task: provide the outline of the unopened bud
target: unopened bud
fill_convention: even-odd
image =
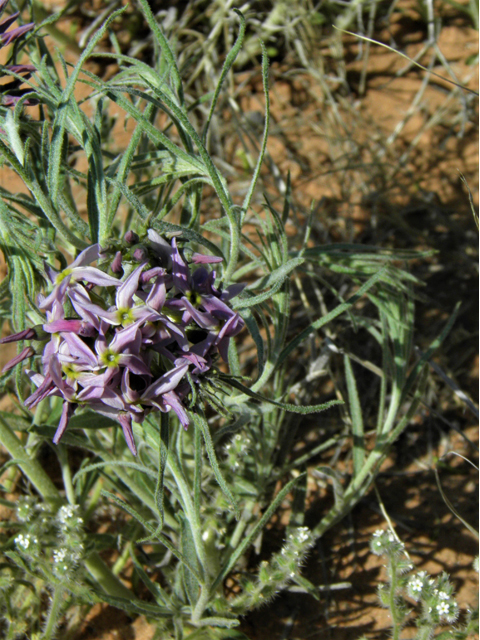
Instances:
[[[30,340],[37,339],[37,334],[33,328],[29,328],[19,332],[11,335],[1,339],[0,342],[1,344],[5,344],[22,340]]]
[[[112,272],[116,274],[120,274],[123,272],[122,263],[122,255],[121,251],[118,251],[115,255],[110,267]]]
[[[138,243],[139,239],[139,236],[134,232],[130,230],[124,236],[124,241],[129,244],[133,244]]]
[[[148,253],[147,249],[143,246],[141,245],[137,245],[137,247],[133,249],[132,254],[132,259],[137,262],[141,262],[145,261],[148,257]]]
[[[2,374],[10,370],[15,367],[19,363],[35,354],[35,350],[30,346],[25,348],[16,356],[5,365],[2,370]]]

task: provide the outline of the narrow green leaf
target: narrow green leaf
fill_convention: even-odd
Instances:
[[[146,20],[155,38],[161,49],[166,61],[169,72],[171,74],[179,102],[183,106],[184,101],[183,96],[183,85],[173,52],[168,41],[165,37],[158,22],[157,21],[147,0],[138,0]]]
[[[149,469],[137,463],[125,461],[110,461],[106,462],[100,462],[91,464],[84,467],[77,471],[72,481],[76,483],[79,477],[92,471],[93,470],[101,468],[118,466],[125,468],[131,468],[136,470],[153,478],[157,479],[157,473],[151,469]]]
[[[265,99],[265,110],[264,127],[261,148],[252,179],[250,183],[248,191],[244,199],[242,207],[243,214],[241,221],[243,222],[244,219],[250,206],[253,195],[260,173],[266,151],[269,127],[270,111],[270,107],[268,81],[268,57],[264,43],[261,40],[262,56],[262,73],[263,87]]]
[[[160,585],[152,581],[146,572],[138,561],[138,560],[134,553],[132,547],[130,550],[130,556],[134,565],[135,569],[144,583],[147,588],[151,592],[159,606],[165,605],[170,606],[169,598]]]
[[[272,298],[284,285],[287,276],[282,280],[280,280],[268,290],[264,292],[254,296],[250,297],[246,297],[247,292],[242,292],[242,297],[238,297],[232,304],[233,309],[237,310],[250,308],[268,300]]]
[[[359,473],[363,466],[365,458],[365,450],[364,429],[362,411],[355,378],[349,357],[344,354],[344,362],[347,388],[353,439],[353,463],[354,477]]]
[[[157,230],[161,234],[166,235],[164,234],[174,233],[177,235],[181,232],[181,237],[205,247],[215,256],[220,257],[225,261],[225,257],[221,250],[217,245],[203,237],[202,235],[191,229],[187,229],[179,225],[167,222],[161,221],[152,224],[152,227]]]
[[[430,346],[422,355],[408,376],[402,394],[402,398],[406,398],[410,392],[424,366],[443,342],[452,328],[455,322],[461,307],[461,302],[458,302],[454,309],[454,310],[445,326],[439,336],[434,340]]]
[[[257,353],[258,377],[260,378],[263,372],[265,364],[265,354],[264,343],[256,320],[251,310],[249,309],[243,309],[241,315],[245,323],[247,328],[255,343]]]
[[[160,420],[160,434],[159,457],[159,466],[155,490],[154,499],[157,506],[160,517],[159,529],[163,528],[164,520],[164,478],[168,455],[169,439],[169,415],[166,413],[161,413]]]
[[[315,468],[315,474],[328,477],[332,481],[334,492],[335,506],[341,506],[344,494],[344,490],[341,481],[339,473],[334,469],[325,465],[323,465]]]
[[[262,290],[277,284],[279,282],[283,282],[290,273],[296,268],[304,263],[304,258],[295,258],[288,261],[272,271],[272,272],[253,283],[247,288],[250,290]]]
[[[181,519],[181,544],[183,556],[188,560],[189,564],[196,567],[198,572],[199,568],[193,536],[191,530],[191,525],[182,512],[180,512],[179,515]],[[200,591],[200,584],[186,566],[183,566],[183,579],[185,591],[186,594],[191,606],[194,607],[198,599]]]
[[[110,595],[104,591],[98,591],[90,587],[90,593],[95,596],[94,602],[106,603],[129,614],[142,615],[142,614],[148,617],[170,618],[172,614],[170,607],[162,607],[157,604],[141,601],[132,594],[132,598],[128,599]]]
[[[219,95],[226,77],[238,55],[242,47],[245,33],[246,24],[245,19],[241,12],[237,8],[232,8],[239,18],[240,22],[240,27],[238,35],[234,45],[227,55],[216,87],[207,119],[202,136],[202,142],[205,143],[208,131],[218,100]]]

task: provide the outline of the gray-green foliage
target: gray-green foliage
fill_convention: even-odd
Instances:
[[[125,230],[134,229],[141,235],[150,227],[167,236],[178,233],[195,248],[202,245],[214,254],[226,256],[217,275],[225,286],[233,282],[248,283],[235,306],[243,316],[250,336],[240,346],[251,354],[248,358],[232,341],[229,354],[231,377],[219,371],[191,398],[192,425],[187,432],[165,415],[160,424],[151,417],[134,427],[139,458],[133,462],[109,420],[79,412],[63,438],[63,445],[53,449],[61,466],[62,490],[54,485],[35,457],[51,441],[62,405],[56,398],[46,398],[32,417],[0,413],[0,440],[40,497],[49,521],[35,533],[13,524],[17,537],[1,538],[7,561],[0,567],[1,584],[7,594],[6,634],[16,635],[15,604],[25,591],[33,591],[28,610],[19,612],[25,617],[26,633],[38,632],[38,599],[49,594],[50,613],[42,620],[41,638],[51,638],[67,607],[103,601],[131,613],[142,613],[178,638],[223,637],[221,630],[239,626],[238,616],[259,605],[293,581],[315,594],[315,587],[301,576],[301,566],[314,541],[349,512],[367,491],[394,441],[412,418],[422,397],[425,363],[431,352],[416,360],[413,352],[414,280],[403,265],[416,254],[356,246],[307,247],[308,225],[304,245],[292,247],[285,230],[290,213],[288,192],[282,212],[267,201],[262,213],[250,207],[260,173],[270,116],[266,113],[263,141],[253,178],[241,207],[234,202],[225,178],[215,164],[206,145],[209,124],[221,90],[201,99],[210,104],[202,126],[196,127],[175,55],[145,0],[138,2],[151,30],[157,56],[153,67],[120,53],[94,53],[119,63],[119,72],[106,82],[83,67],[122,9],[115,11],[92,37],[74,68],[60,57],[61,77],[41,39],[32,55],[38,70],[31,83],[32,95],[41,101],[40,118],[25,118],[20,103],[13,113],[1,108],[0,149],[5,163],[23,180],[27,195],[16,195],[4,190],[0,204],[0,243],[9,267],[9,292],[2,286],[2,317],[21,330],[26,318],[37,320],[36,294],[45,282],[42,261],[65,264],[64,251],[72,254],[97,241],[113,253],[121,245]],[[365,414],[352,354],[344,353],[345,403],[323,396],[306,379],[290,377],[293,361],[308,364],[307,354],[322,332],[335,321],[364,331],[382,353],[377,388],[377,414],[373,425]],[[315,471],[333,482],[335,503],[309,530],[304,526],[306,465],[342,440],[352,444],[352,475],[342,477],[334,465],[323,464]],[[56,534],[52,519],[68,503],[85,525],[94,529],[102,512],[114,513],[127,523],[120,533],[71,535],[64,547],[72,568],[59,580],[61,558],[49,553]],[[258,550],[272,515],[295,492],[285,545],[252,573],[245,567],[254,546]],[[315,315],[300,330],[292,331],[293,280],[315,288],[327,278],[329,284],[329,312]],[[342,420],[334,410],[327,415],[338,423],[337,433],[328,439],[320,417],[308,418],[319,436],[313,448],[299,453],[291,450],[299,429],[306,425],[307,415],[342,405]],[[109,104],[115,103],[135,125],[126,150],[111,152],[105,126],[110,134]],[[237,11],[240,32],[220,78],[225,79],[243,41],[244,17]],[[74,93],[80,82],[91,88],[92,115],[87,115]],[[219,202],[215,213],[202,217],[202,195],[206,184]],[[135,575],[130,591],[116,577],[129,562]],[[240,591],[232,601],[224,587],[224,580],[234,572]],[[119,558],[112,570],[99,558],[98,551],[118,550]],[[43,553],[29,555],[28,545],[21,536],[34,535]],[[262,81],[268,106],[268,60],[263,50]],[[73,155],[82,153],[88,162],[86,172],[73,167]],[[75,467],[66,444],[82,450],[80,467]],[[349,278],[347,293],[336,290],[336,277]],[[151,592],[151,599],[141,599],[139,581]],[[86,221],[76,189],[85,195]],[[367,425],[374,431],[367,447]],[[356,303],[361,300],[368,306],[360,311]],[[21,392],[26,382],[17,376]]]

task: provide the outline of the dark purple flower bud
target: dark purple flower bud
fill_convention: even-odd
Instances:
[[[122,262],[122,255],[121,251],[118,251],[115,255],[110,267],[113,273],[117,274],[121,274],[123,273]]]
[[[129,244],[134,244],[138,243],[139,239],[139,237],[136,233],[131,230],[129,230],[124,236],[124,241]]]
[[[24,25],[23,25],[3,34],[0,38],[0,46],[2,47],[7,45],[19,38],[23,35],[29,31],[34,28],[35,24],[33,23],[29,23]],[[0,31],[3,31],[1,23],[0,25]]]
[[[20,332],[6,337],[1,339],[0,342],[1,344],[5,344],[22,340],[30,340],[37,339],[37,334],[34,328],[29,328]]]
[[[144,262],[148,257],[148,253],[147,249],[143,246],[139,245],[133,250],[132,255],[132,259],[137,262]]]
[[[28,74],[24,77],[30,77],[30,74],[36,71],[36,67],[32,65],[26,64],[20,64],[18,65],[11,65],[7,67],[8,69],[9,70],[15,73],[20,74],[24,74],[22,73]]]
[[[13,368],[18,364],[24,360],[34,355],[36,351],[30,346],[23,349],[19,354],[12,359],[3,367],[2,372],[3,373],[7,372]]]
[[[0,33],[3,34],[17,19],[19,15],[18,11],[3,19],[0,23]]]

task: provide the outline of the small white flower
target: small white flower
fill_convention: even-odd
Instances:
[[[438,596],[440,600],[447,600],[451,597],[445,592],[441,591],[442,592],[439,592]]]
[[[441,615],[445,615],[449,613],[449,607],[447,603],[445,602],[440,602],[442,603],[438,604],[436,608],[440,616]]]
[[[415,578],[410,581],[410,587],[412,591],[417,592],[421,592],[423,587],[422,581],[417,578]]]
[[[30,545],[31,539],[31,538],[30,534],[22,535],[24,534],[19,534],[15,539],[15,544],[19,547],[25,551],[27,550]]]
[[[57,550],[53,551],[53,558],[55,563],[58,564],[62,562],[66,559],[68,551],[66,548],[62,548]]]

